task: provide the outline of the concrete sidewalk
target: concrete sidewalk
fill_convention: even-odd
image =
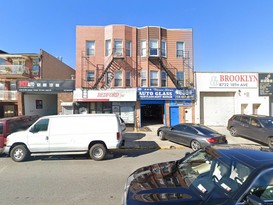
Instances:
[[[127,129],[127,131],[125,135],[125,143],[123,148],[126,149],[187,149],[191,150],[190,148],[176,143],[171,142],[167,140],[160,140],[158,136],[157,135],[157,129],[162,126],[165,126],[161,124],[157,125],[152,125],[144,128],[138,131],[134,131],[133,129]],[[227,141],[228,139],[228,144],[243,145],[259,145],[259,144],[243,138],[241,137],[235,137],[231,136],[229,132],[226,128],[227,127],[219,126],[210,127],[222,134],[226,135]]]

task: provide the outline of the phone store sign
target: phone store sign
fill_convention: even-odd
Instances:
[[[174,88],[138,88],[137,91],[137,96],[138,100],[177,100],[194,99],[195,97],[195,93],[194,89],[190,88],[182,88],[178,89]]]

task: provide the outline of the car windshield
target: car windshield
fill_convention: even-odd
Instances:
[[[247,179],[252,170],[253,169],[242,163],[235,160],[236,159],[230,160],[232,159],[226,157],[224,158],[220,155],[212,148],[209,147],[205,149],[201,149],[189,156],[184,160],[179,161],[178,164],[179,170],[187,186],[188,187],[198,192],[202,196],[206,196],[212,192],[213,190],[217,190],[228,195],[233,194]]]
[[[263,118],[265,119],[260,119],[260,121],[263,125],[264,127],[269,128],[273,128],[273,118]]]

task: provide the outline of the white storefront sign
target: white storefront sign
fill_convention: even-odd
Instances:
[[[209,82],[209,87],[214,88],[257,88],[258,82],[258,78],[257,74],[251,73],[250,74],[246,73],[210,73]]]
[[[118,89],[98,90],[89,90],[85,91],[81,89],[76,89],[73,94],[74,101],[94,102],[98,102],[103,101],[101,102],[110,101],[136,101],[136,88],[132,88],[127,89]],[[86,94],[83,93],[86,92]]]

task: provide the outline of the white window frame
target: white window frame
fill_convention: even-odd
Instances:
[[[105,56],[110,56],[111,54],[111,40],[109,39],[105,41]]]
[[[185,87],[184,86],[185,73],[182,71],[177,71],[176,76],[177,80],[177,84],[181,86],[181,87]],[[180,77],[180,73],[182,77],[181,79]]]
[[[149,55],[152,56],[158,56],[158,40],[156,39],[150,39],[149,42]]]
[[[147,71],[141,71],[140,76],[140,86],[143,87],[147,87]]]
[[[167,75],[166,71],[161,71],[161,87],[167,87]]]
[[[140,53],[141,57],[146,57],[147,55],[147,49],[146,40],[141,40],[140,47]]]
[[[167,55],[167,44],[165,40],[162,40],[161,43],[161,55],[162,57],[166,57]]]
[[[126,41],[126,56],[131,56],[131,52],[132,48],[131,50],[132,45],[132,42],[130,41]]]
[[[177,42],[176,43],[176,57],[184,57],[185,47],[185,43],[181,41]]]
[[[123,56],[123,50],[122,52],[123,48],[123,41],[120,39],[115,39],[114,42],[114,55],[117,56]]]
[[[149,76],[150,78],[149,82],[150,80],[150,87],[158,87],[159,85],[159,78],[158,73],[160,72],[153,70],[150,71],[150,76]],[[156,74],[155,77],[156,75],[155,79],[153,74],[154,72]],[[157,83],[154,83],[155,82]]]
[[[95,71],[86,71],[86,81],[89,82],[94,82],[95,80]]]
[[[126,74],[125,80],[126,78],[125,82],[125,86],[127,87],[131,87],[131,71],[126,71],[125,76]]]
[[[114,73],[114,86],[117,87],[122,87],[123,84],[122,79],[123,79],[122,76],[122,71],[116,70]]]
[[[89,56],[95,56],[95,41],[93,40],[89,40],[87,41],[86,42],[86,55]]]

